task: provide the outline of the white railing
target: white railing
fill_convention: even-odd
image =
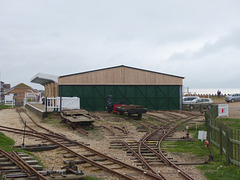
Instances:
[[[80,109],[80,98],[76,97],[60,97],[62,98],[58,97],[54,98],[50,97],[47,97],[45,100],[45,106],[47,107],[47,111],[59,111],[60,109],[64,110],[62,109]]]
[[[80,109],[80,98],[76,97],[62,97],[62,109]],[[60,100],[59,102],[59,107],[60,105]]]
[[[227,104],[219,104],[218,107],[218,117],[220,117],[227,116],[228,118],[229,114],[229,105]]]
[[[59,111],[57,110],[61,107],[59,106],[57,101],[59,101],[57,96],[56,98],[51,97],[47,97],[46,99],[45,97],[45,106],[47,109],[47,111],[52,111],[56,110]]]
[[[35,93],[31,92],[33,93],[27,93],[26,91],[24,100],[23,103],[24,101],[24,106],[28,103],[42,103],[42,98],[41,93]]]

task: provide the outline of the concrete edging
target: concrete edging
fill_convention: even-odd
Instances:
[[[38,117],[43,120],[43,119],[47,117],[47,112],[41,110],[35,107],[30,104],[26,104],[25,107],[32,112]]]

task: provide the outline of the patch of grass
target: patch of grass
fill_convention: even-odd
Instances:
[[[55,119],[45,118],[43,121],[44,123],[49,124],[59,124],[61,121],[61,119]]]
[[[205,147],[204,142],[202,142],[198,140],[199,141],[184,141],[164,142],[162,147],[168,147],[170,145],[175,148],[170,148],[169,151],[172,152],[187,153],[194,154],[200,157],[208,155],[208,149]]]
[[[231,166],[225,167],[227,166],[222,165],[218,166],[213,166],[216,168],[213,170],[205,173],[206,177],[211,180],[239,180],[240,178],[240,170],[235,167]]]
[[[46,119],[57,119],[61,120],[61,117],[59,113],[57,112],[50,112],[52,113],[48,113],[48,115]]]
[[[6,151],[11,151],[13,146],[15,143],[16,142],[12,139],[6,136],[1,131],[0,134],[0,148],[1,148]]]
[[[221,122],[228,126],[230,128],[234,130],[240,131],[240,119],[235,119],[225,118],[221,118],[219,119],[215,119],[219,122]]]
[[[87,180],[100,180],[100,179],[95,177],[87,176]]]
[[[35,157],[33,158],[39,162],[39,166],[40,165],[44,167],[43,163],[41,162],[39,158],[35,156],[31,153],[27,151],[21,149],[15,148],[13,148],[13,147],[15,143],[16,142],[12,139],[6,136],[4,133],[0,132],[0,148],[4,150],[5,151],[9,152],[14,151],[19,152],[23,152],[30,155],[30,156]]]
[[[66,123],[61,123],[61,119],[51,119],[45,118],[43,121],[43,123],[54,125],[57,127],[64,128],[69,128],[70,126]]]
[[[94,128],[88,131],[89,134],[88,137],[90,139],[95,139],[99,141],[103,140],[104,138],[105,137],[101,134],[99,129],[96,129]]]
[[[0,105],[0,109],[3,109],[12,108],[12,106],[6,105]]]
[[[61,127],[68,128],[69,126],[65,123],[61,123],[62,119],[61,118],[57,112],[53,112],[55,113],[50,113],[47,118],[46,118],[41,122],[48,124],[56,125],[57,127]]]
[[[214,162],[209,163],[209,164],[197,166],[200,170],[202,170],[207,178],[207,179],[212,180],[219,180],[238,179],[240,180],[240,169],[234,166],[226,166],[226,161],[225,163],[226,158],[225,155],[221,156],[218,148],[211,144],[210,145],[211,151],[214,157]],[[209,155],[209,151],[205,146],[204,142],[198,140],[196,141],[175,141],[171,142],[167,141],[163,142],[162,147],[168,149],[165,151],[181,153],[186,153],[195,155],[198,157],[202,157],[208,160]],[[206,129],[204,125],[200,125],[197,130],[193,129],[190,129],[190,134],[192,134],[194,138],[197,138],[198,132],[198,130],[207,130]]]

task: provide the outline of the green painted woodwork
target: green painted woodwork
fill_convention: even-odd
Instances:
[[[113,102],[117,102],[122,101],[128,104],[143,105],[141,106],[145,107],[150,110],[180,110],[180,86],[173,86],[169,85],[163,86],[157,85],[159,86],[149,85],[59,85],[59,96],[66,97],[80,97],[81,108],[85,109],[89,111],[104,111],[107,104],[107,97],[109,94],[113,96],[112,97]]]

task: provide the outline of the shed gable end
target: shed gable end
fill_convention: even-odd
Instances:
[[[182,77],[174,76],[155,72],[134,68],[123,66],[119,66],[117,67],[109,68],[100,70],[83,73],[75,74],[67,76],[63,76],[59,77],[59,85],[182,85]]]

